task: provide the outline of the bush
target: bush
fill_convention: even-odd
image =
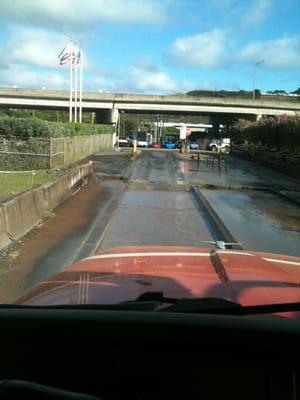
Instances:
[[[239,120],[232,128],[232,139],[237,142],[239,141],[259,147],[269,151],[277,151],[300,152],[300,116],[291,116],[283,114],[278,116],[264,118],[257,123],[243,120]]]
[[[45,169],[49,168],[49,162],[48,157],[42,156],[33,156],[21,154],[16,155],[8,154],[0,154],[0,170],[11,171],[32,170]]]
[[[110,125],[94,124],[96,125],[84,124],[62,123],[43,120],[36,118],[27,118],[5,117],[0,119],[0,136],[3,136],[7,138],[20,137],[24,138],[37,137],[43,138],[58,137],[67,137],[89,135],[93,135],[102,133],[106,134],[113,133],[114,127]]]

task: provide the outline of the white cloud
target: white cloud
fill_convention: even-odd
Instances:
[[[15,86],[22,87],[37,88],[46,87],[50,89],[67,89],[68,81],[64,75],[57,72],[48,72],[34,71],[23,66],[11,64],[7,69],[0,70],[0,74],[1,78],[0,83],[1,86]]]
[[[0,65],[0,77],[1,85],[15,85],[21,87],[40,87],[45,86],[51,88],[67,88],[67,73],[64,72],[64,68],[59,66],[58,54],[65,44],[67,39],[65,35],[40,29],[26,28],[22,28],[14,32],[9,38],[5,46],[2,46],[0,50],[0,58],[6,62]]]
[[[156,71],[139,68],[134,65],[129,71],[128,81],[124,84],[128,89],[139,92],[161,92],[172,91],[176,89],[176,84],[166,72],[156,70]]]
[[[159,24],[165,21],[167,17],[166,9],[167,5],[167,1],[163,0],[108,0],[24,0],[13,0],[11,1],[0,1],[0,18],[13,21],[39,26],[49,26],[61,28],[72,27],[74,31],[79,26],[90,26],[90,24],[100,21],[107,21],[115,23],[142,23]]]
[[[300,38],[296,37],[284,37],[279,39],[249,43],[239,52],[238,59],[241,61],[254,63],[262,59],[264,60],[264,67],[272,69],[291,69],[300,67]]]
[[[173,61],[183,66],[209,68],[213,68],[217,67],[222,63],[226,57],[225,43],[226,37],[226,31],[218,29],[215,29],[211,31],[181,38],[177,38],[170,48],[168,54]]]
[[[100,75],[99,73],[96,75],[92,75],[84,76],[83,86],[84,86],[83,90],[85,91],[108,92],[112,92],[116,91],[116,80],[110,77],[111,78],[109,78],[104,75]]]
[[[270,0],[255,0],[251,5],[251,7],[247,10],[245,15],[243,19],[242,20],[244,24],[248,25],[252,25],[261,23],[266,20],[269,16],[272,8],[272,1]]]
[[[58,55],[66,43],[68,38],[63,34],[47,31],[40,29],[24,28],[17,31],[10,39],[8,43],[8,49],[6,52],[6,58],[12,63],[31,65],[46,68],[58,68],[59,63],[58,59]]]

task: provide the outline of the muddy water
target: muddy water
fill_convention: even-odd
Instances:
[[[200,240],[211,240],[211,236],[208,228],[204,220],[196,209],[188,192],[180,191],[138,190],[128,190],[125,193],[118,208],[113,216],[109,227],[98,251],[119,246],[142,245],[181,245],[194,246],[201,245]]]
[[[95,155],[90,158],[94,163],[94,167],[96,172],[99,176],[103,175],[116,176],[122,175],[129,162],[130,157],[130,153],[125,153],[107,154]]]
[[[236,239],[242,243],[244,249],[247,249],[285,254],[295,256],[300,256],[300,208],[284,200],[272,193],[261,191],[242,191],[202,190],[202,192],[209,201],[225,224],[230,230]]]
[[[193,184],[212,185],[219,186],[245,187],[249,186],[264,187],[283,188],[293,190],[299,190],[300,184],[300,180],[288,176],[279,172],[255,163],[230,156],[222,156],[220,165],[215,157],[207,156],[202,156],[200,161],[198,162],[195,155],[193,160],[182,158],[179,154],[174,154],[178,162],[179,168],[187,181]]]

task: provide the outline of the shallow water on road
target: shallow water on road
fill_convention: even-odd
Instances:
[[[230,155],[221,157],[221,163],[219,164],[216,156],[203,156],[198,163],[195,155],[193,159],[182,159],[177,155],[179,167],[187,181],[193,184],[211,185],[227,187],[259,187],[288,188],[291,190],[299,190],[300,185],[300,181],[279,172],[254,163],[249,161],[239,159]]]
[[[127,190],[116,212],[113,216],[111,223],[99,250],[120,246],[141,245],[178,245],[194,246],[201,245],[200,240],[211,240],[211,236],[208,228],[203,219],[195,208],[189,193],[181,191],[139,190]]]
[[[250,191],[202,190],[202,192],[237,240],[241,242],[244,249],[279,253],[294,256],[300,256],[300,208],[272,193],[261,191]]]

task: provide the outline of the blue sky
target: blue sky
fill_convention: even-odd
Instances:
[[[300,0],[10,0],[0,0],[0,86],[10,86],[57,89],[68,89],[68,68],[59,66],[57,56],[71,36],[81,43],[86,56],[84,67],[84,90],[90,91],[168,94],[197,89],[251,90],[254,64],[261,60],[265,62],[257,67],[257,87],[263,91],[279,89],[292,91],[300,87]]]

